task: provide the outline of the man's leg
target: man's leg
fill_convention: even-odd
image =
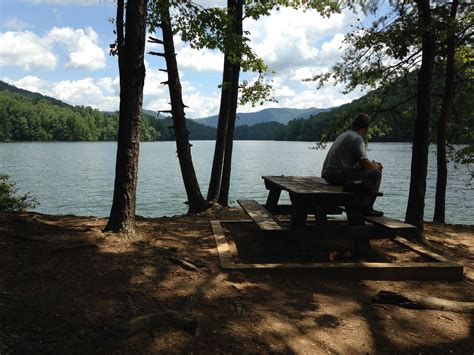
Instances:
[[[327,173],[325,178],[330,184],[335,185],[344,185],[347,181],[362,180],[368,181],[371,189],[371,191],[374,195],[372,199],[367,203],[366,213],[370,215],[379,216],[383,215],[383,213],[378,211],[373,210],[373,206],[375,202],[377,196],[375,195],[379,190],[382,174],[379,170],[375,169],[366,169],[344,168],[338,169],[330,169]]]
[[[366,170],[358,170],[353,172],[353,178],[368,181],[370,185],[371,191],[374,195],[370,201],[367,207],[368,212],[377,215],[381,215],[381,212],[373,210],[373,206],[377,197],[376,194],[379,190],[381,182],[382,174],[379,170],[373,169],[368,169]]]

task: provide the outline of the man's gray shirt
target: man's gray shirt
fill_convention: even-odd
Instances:
[[[329,150],[323,165],[322,172],[322,176],[325,177],[328,170],[344,168],[354,168],[360,159],[368,159],[365,143],[362,137],[357,132],[350,130],[339,135]]]

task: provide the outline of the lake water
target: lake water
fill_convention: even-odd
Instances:
[[[116,147],[116,142],[38,142],[22,143],[0,143],[0,174],[8,174],[17,184],[20,193],[33,192],[41,204],[35,211],[48,214],[64,214],[108,216],[112,200]],[[310,149],[314,144],[305,142],[247,141],[235,141],[230,197],[230,205],[235,205],[235,199],[255,199],[264,203],[267,195],[261,175],[320,175],[321,167],[327,150]],[[147,142],[141,144],[137,201],[137,214],[152,217],[186,213],[186,197],[179,168],[174,142]],[[403,219],[408,198],[411,151],[411,144],[401,143],[369,143],[369,157],[382,162],[384,166],[382,185],[384,196],[378,199],[375,207],[384,211],[387,215]],[[452,163],[449,168],[446,214],[448,223],[474,224],[474,186],[469,173],[464,167],[455,168]],[[214,147],[214,141],[194,141],[192,151],[196,171],[204,196],[207,190]],[[426,198],[425,220],[431,220],[433,216],[436,175],[436,165],[435,146],[430,148],[430,159]],[[288,196],[281,196],[287,201]]]

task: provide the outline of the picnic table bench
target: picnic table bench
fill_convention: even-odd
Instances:
[[[370,193],[356,192],[345,192],[341,186],[330,185],[322,178],[314,176],[262,176],[266,188],[269,192],[264,206],[254,200],[237,200],[241,206],[266,236],[273,237],[280,235],[291,237],[297,236],[326,239],[353,239],[367,245],[369,239],[378,238],[393,238],[399,235],[410,235],[417,227],[398,220],[384,216],[380,217],[363,216],[363,209],[374,196]],[[288,191],[291,203],[287,205],[278,204],[282,191]],[[328,215],[347,214],[347,220],[329,221]],[[284,223],[277,215],[290,215],[289,223]],[[314,215],[315,221],[308,222],[308,215]],[[384,196],[379,191],[376,196]]]

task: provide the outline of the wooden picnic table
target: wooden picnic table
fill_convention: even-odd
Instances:
[[[370,247],[369,239],[377,238],[393,238],[402,233],[406,235],[415,230],[414,226],[405,223],[385,216],[381,217],[373,217],[363,216],[364,209],[375,195],[365,192],[344,192],[342,186],[334,186],[329,184],[322,178],[315,176],[262,176],[265,186],[269,192],[264,206],[254,200],[238,200],[238,202],[265,235],[271,238],[278,236],[283,236],[291,238],[306,237],[321,239],[343,239],[354,240],[356,248],[364,254]],[[278,204],[282,191],[288,192],[291,204],[287,205]],[[346,213],[347,220],[328,220],[328,215]],[[290,215],[289,224],[284,224],[278,215]],[[311,214],[315,216],[315,221],[309,222],[307,217]],[[381,192],[376,196],[383,196]]]
[[[344,192],[342,186],[336,186],[328,184],[325,179],[314,176],[262,176],[266,187],[269,192],[265,207],[273,214],[280,214],[280,209],[278,204],[282,190],[289,193],[291,205],[289,209],[291,216],[290,224],[293,226],[300,226],[306,223],[308,214],[315,214],[316,222],[322,224],[327,223],[327,216],[330,214],[342,214],[342,206],[346,213],[349,224],[354,225],[363,225],[365,220],[363,214],[363,210],[374,196],[373,194],[362,192]],[[285,209],[281,212],[288,212],[288,207]],[[380,197],[383,193],[377,193]]]

